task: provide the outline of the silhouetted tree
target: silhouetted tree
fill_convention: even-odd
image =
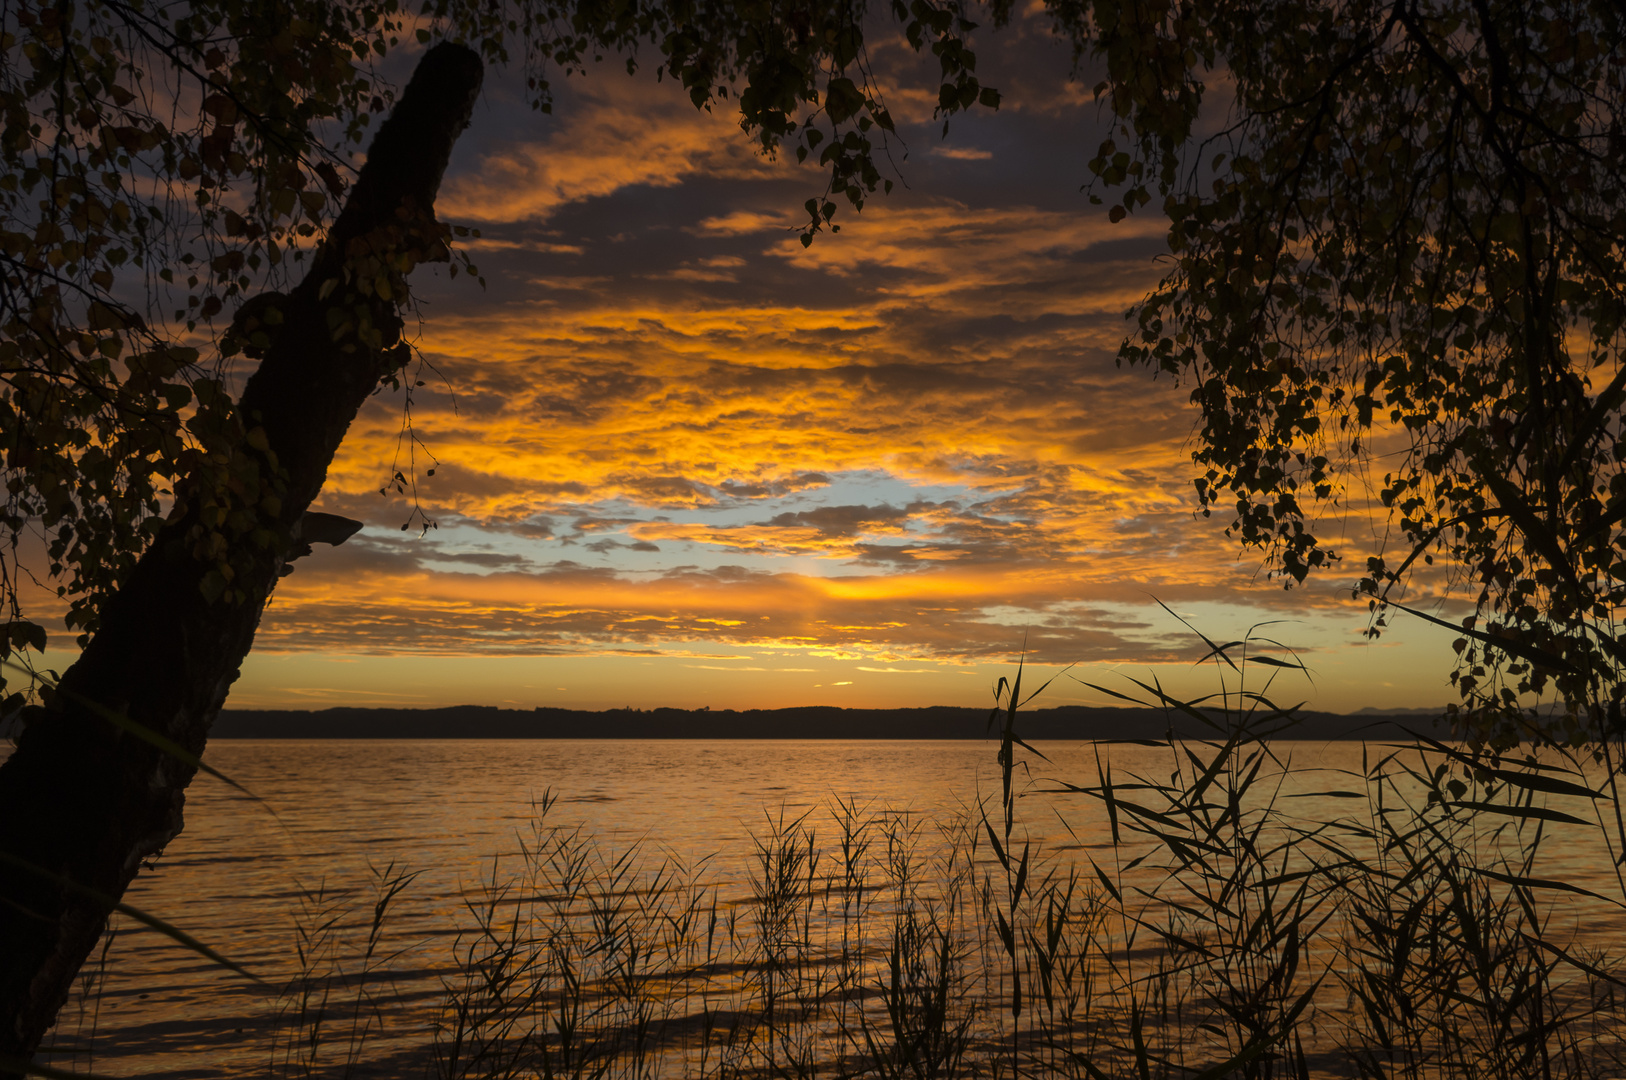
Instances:
[[[110,899],[120,898],[144,860],[156,855],[181,827],[182,794],[194,772],[185,755],[196,756],[252,642],[266,596],[303,537],[302,520],[349,425],[368,396],[409,358],[396,301],[416,263],[446,256],[445,230],[433,219],[433,201],[454,141],[467,122],[482,79],[480,57],[459,45],[432,49],[372,144],[367,164],[299,286],[266,307],[262,361],[226,421],[240,428],[226,458],[209,462],[176,484],[174,509],[139,560],[98,607],[98,630],[41,707],[34,707],[10,757],[0,769],[0,992],[0,1053],[16,1061],[30,1056],[67,996],[73,977],[102,932]],[[129,722],[150,733],[137,738]]]
[[[1626,223],[1626,14],[1613,0],[1294,0],[1119,3],[1061,0],[1049,6],[1079,49],[1104,67],[1098,90],[1116,124],[1091,164],[1098,190],[1115,192],[1114,221],[1151,204],[1169,218],[1170,273],[1138,307],[1123,358],[1185,379],[1201,414],[1195,483],[1204,514],[1223,506],[1243,543],[1264,547],[1290,586],[1335,558],[1311,520],[1331,510],[1364,527],[1372,496],[1400,543],[1375,543],[1355,590],[1372,604],[1374,637],[1411,576],[1432,564],[1428,590],[1469,600],[1475,613],[1455,626],[1465,729],[1504,745],[1520,737],[1590,739],[1618,728],[1625,654],[1616,631],[1626,597],[1626,472],[1622,472]],[[1548,692],[1570,705],[1558,723],[1520,714],[1528,695]]]
[[[432,203],[453,142],[469,117],[485,59],[506,60],[509,47],[572,72],[601,51],[652,43],[698,107],[731,96],[766,152],[794,139],[801,157],[820,145],[830,186],[809,204],[808,236],[831,223],[837,191],[857,206],[880,184],[869,133],[892,128],[887,111],[847,73],[859,63],[859,5],[779,11],[734,3],[618,5],[433,1],[410,19],[396,0],[199,0],[171,5],[143,0],[25,0],[0,9],[0,450],[4,451],[0,525],[11,542],[0,558],[0,659],[45,650],[45,630],[22,609],[22,537],[32,529],[45,535],[47,567],[84,652],[25,718],[0,786],[0,1073],[19,1066],[37,1047],[115,904],[141,865],[180,832],[185,788],[280,573],[312,541],[346,535],[307,510],[358,407],[382,382],[397,382],[411,349],[401,338],[410,271],[421,261],[453,258],[453,231],[435,222]],[[997,100],[977,84],[959,40],[970,24],[950,10],[923,3],[903,17],[917,48],[934,41],[957,88],[945,111]],[[470,41],[433,47],[399,102],[369,65],[403,42]],[[347,152],[394,102],[340,215],[329,216],[346,189]],[[261,362],[237,399],[228,392],[229,363],[241,355]],[[547,81],[534,77],[535,105],[549,107]],[[215,342],[207,359],[191,343],[201,333]],[[0,711],[15,713],[25,698],[15,689]]]

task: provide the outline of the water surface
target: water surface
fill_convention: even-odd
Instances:
[[[186,830],[131,890],[127,902],[179,925],[281,987],[299,967],[298,914],[304,906],[309,936],[313,900],[334,912],[350,907],[349,924],[365,921],[372,882],[389,867],[417,874],[395,903],[388,940],[407,957],[402,977],[424,1003],[432,996],[469,896],[511,868],[544,800],[554,800],[548,821],[581,826],[609,855],[638,849],[647,863],[702,864],[724,909],[748,899],[755,842],[778,822],[802,819],[817,836],[835,839],[839,807],[919,822],[922,848],[943,844],[936,825],[967,815],[978,825],[984,799],[997,826],[1000,781],[993,742],[669,741],[243,741],[211,744],[207,760],[251,791],[254,799],[204,776],[189,791]],[[272,995],[127,922],[108,953],[100,992],[66,1009],[60,1048],[90,1044],[94,1057],[74,1062],[109,1074],[263,1075]],[[1120,864],[1100,800],[1057,791],[1057,782],[1095,785],[1099,764],[1110,762],[1117,784],[1169,776],[1169,749],[1074,742],[1042,745],[1049,762],[1030,758],[1018,772],[1017,834],[1076,864]],[[1281,807],[1307,820],[1331,820],[1358,810],[1334,792],[1360,789],[1363,761],[1385,751],[1357,743],[1278,743],[1275,749],[1288,766],[1266,784]],[[1540,874],[1605,891],[1611,888],[1609,857],[1590,834],[1544,847]]]

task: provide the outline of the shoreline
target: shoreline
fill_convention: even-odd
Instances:
[[[529,710],[467,705],[427,709],[334,707],[320,710],[224,709],[210,732],[210,739],[449,739],[692,739],[965,740],[990,738],[999,728],[989,726],[990,709],[940,706],[908,709],[852,709],[828,706],[759,710],[618,709],[595,711],[542,707]],[[1063,706],[1019,711],[1016,734],[1025,740],[1161,740],[1169,737],[1204,738],[1217,733],[1190,717],[1164,710]],[[1306,711],[1275,737],[1308,740],[1377,740],[1410,737],[1408,731],[1438,732],[1437,721],[1424,714],[1337,714]]]

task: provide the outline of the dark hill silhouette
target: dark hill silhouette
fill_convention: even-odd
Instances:
[[[593,711],[540,707],[530,711],[469,705],[430,709],[338,707],[315,711],[269,710],[228,710],[221,713],[211,738],[534,738],[721,739],[742,738],[853,739],[977,739],[989,737],[988,709],[941,707],[906,709],[852,709],[824,706],[763,710],[620,709]],[[1185,737],[1202,737],[1213,733],[1190,717],[1161,710],[1065,706],[1020,712],[1016,731],[1023,739],[1157,739],[1172,733]],[[1285,737],[1309,740],[1404,738],[1403,727],[1433,732],[1429,717],[1414,715],[1390,717],[1306,712]]]

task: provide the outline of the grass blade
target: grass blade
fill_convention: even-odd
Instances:
[[[1465,800],[1451,803],[1450,806],[1524,819],[1584,825],[1593,824],[1575,816],[1542,807],[1524,807],[1506,804]]]
[[[99,890],[93,889],[17,856],[0,851],[0,861],[51,882],[61,888],[97,902],[109,912],[117,911],[171,939],[185,948],[252,981],[262,987],[268,987],[264,981],[241,965],[199,941],[191,935],[160,918],[117,900]]]

